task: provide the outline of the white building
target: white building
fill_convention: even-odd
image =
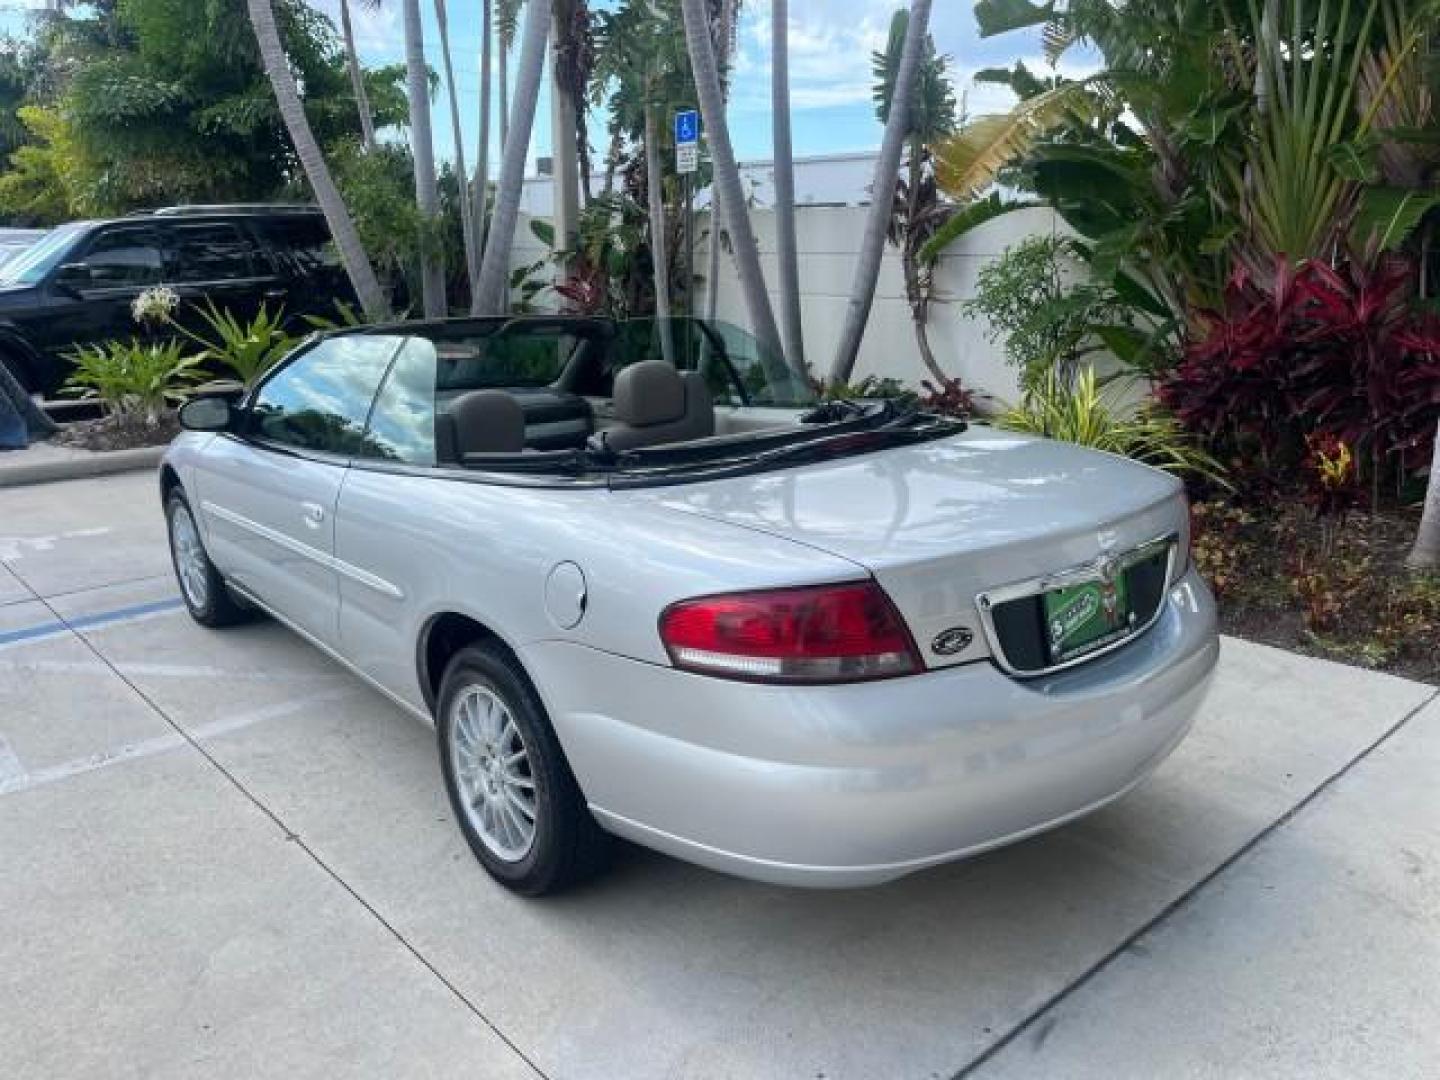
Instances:
[[[795,162],[796,205],[833,207],[868,205],[878,152],[866,151],[799,158]],[[766,208],[774,205],[774,159],[740,162],[742,182],[755,207]],[[521,209],[531,216],[550,217],[553,205],[552,178],[549,174],[549,158],[540,158],[540,172],[526,179]],[[701,208],[709,205],[709,190],[697,194],[696,205]],[[599,190],[603,183],[603,176],[595,176],[592,182],[592,190]]]

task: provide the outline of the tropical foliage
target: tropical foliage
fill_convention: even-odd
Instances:
[[[1138,409],[1124,399],[1123,384],[1101,387],[1093,368],[1085,367],[1067,384],[1053,371],[1027,393],[1021,403],[1005,412],[997,421],[1002,428],[1052,438],[1122,455],[1177,474],[1198,476],[1225,486],[1224,469],[1174,417],[1154,406]]]
[[[69,391],[78,397],[101,402],[112,416],[121,420],[157,426],[169,408],[184,400],[190,388],[202,380],[200,358],[187,353],[185,345],[179,341],[151,342],[131,341],[79,348],[74,355],[74,372],[66,383]]]
[[[984,36],[1040,26],[1052,62],[1078,43],[1097,51],[1104,61],[1098,73],[1078,81],[1036,76],[1023,67],[986,73],[1033,103],[1066,92],[1085,102],[1006,165],[1006,179],[1052,205],[1078,238],[1072,247],[1086,266],[1062,291],[1070,310],[1087,307],[1086,293],[1124,310],[1107,314],[1089,330],[1123,365],[1146,376],[1180,421],[1260,489],[1306,489],[1318,460],[1347,461],[1347,486],[1413,498],[1427,461],[1437,477],[1435,371],[1440,344],[1434,321],[1421,316],[1434,285],[1425,266],[1440,220],[1440,142],[1435,138],[1440,71],[1431,42],[1440,12],[1435,0],[1185,0],[1172,4],[1099,0],[980,0],[975,13]],[[1417,565],[1440,562],[1440,528],[1433,516],[1413,559]],[[1327,514],[1350,502],[1336,490],[1310,504]],[[941,182],[960,183],[941,157]]]
[[[1371,475],[1403,476],[1431,458],[1435,416],[1440,407],[1440,319],[1422,317],[1412,305],[1413,274],[1403,260],[1386,260],[1373,268],[1353,259],[1337,269],[1315,260],[1294,268],[1281,258],[1262,276],[1239,266],[1227,288],[1222,307],[1197,313],[1200,330],[1176,368],[1161,385],[1161,396],[1187,424],[1229,455],[1280,464],[1301,460],[1319,437],[1344,447],[1360,461],[1369,463]]]
[[[284,331],[285,319],[283,307],[272,312],[263,303],[253,319],[242,321],[229,312],[218,309],[210,303],[198,313],[209,333],[195,336],[202,349],[198,357],[201,363],[214,362],[226,368],[247,387],[252,386],[274,365],[298,344],[298,339]]]
[[[16,47],[14,66],[23,76],[22,131],[12,131],[11,169],[0,182],[0,215],[38,224],[51,224],[67,217],[124,213],[138,206],[182,202],[255,201],[278,197],[291,181],[297,164],[263,71],[254,34],[243,4],[180,0],[121,0],[42,20],[26,44]],[[300,0],[279,0],[275,6],[291,67],[304,85],[307,116],[323,145],[359,134],[353,92],[331,23]],[[405,107],[396,69],[368,73],[369,96],[382,124],[402,120]]]

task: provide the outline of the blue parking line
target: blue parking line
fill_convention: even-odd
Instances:
[[[78,617],[67,622],[54,621],[11,631],[0,631],[0,645],[49,636],[64,632],[109,624],[143,616],[177,609],[183,606],[183,602],[179,597],[165,600],[146,603]]]

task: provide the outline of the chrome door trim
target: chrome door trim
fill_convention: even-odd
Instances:
[[[406,599],[404,591],[391,582],[293,538],[209,501],[203,501],[201,505],[204,512],[246,530],[317,564],[340,574],[381,594],[396,600]]]
[[[337,651],[266,604],[244,588],[228,581],[226,585],[248,603],[263,611],[372,688],[380,693],[400,708],[425,724],[433,726],[434,718],[389,689],[353,664]]]
[[[975,599],[985,636],[995,663],[1007,674],[1020,679],[1041,677],[1064,671],[1108,654],[1136,640],[1152,627],[1163,615],[1169,588],[1174,584],[1180,535],[1171,533],[1144,542],[1118,555],[1104,555],[1088,563],[987,590],[977,595]],[[1131,633],[1100,648],[1055,665],[1033,670],[1017,669],[1011,665],[1000,642],[993,618],[993,607],[1015,600],[1036,596],[1055,589],[1104,579],[1105,575],[1121,573],[1153,556],[1163,545],[1166,549],[1165,591],[1150,618]]]

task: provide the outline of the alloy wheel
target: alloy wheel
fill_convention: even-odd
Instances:
[[[195,523],[187,507],[180,505],[175,508],[171,516],[171,537],[180,586],[192,608],[202,610],[206,608],[209,598],[208,561]]]
[[[537,813],[535,785],[527,746],[507,704],[492,688],[480,684],[465,687],[453,700],[450,728],[450,752],[467,819],[488,849],[499,858],[513,863],[525,858],[535,841]]]

